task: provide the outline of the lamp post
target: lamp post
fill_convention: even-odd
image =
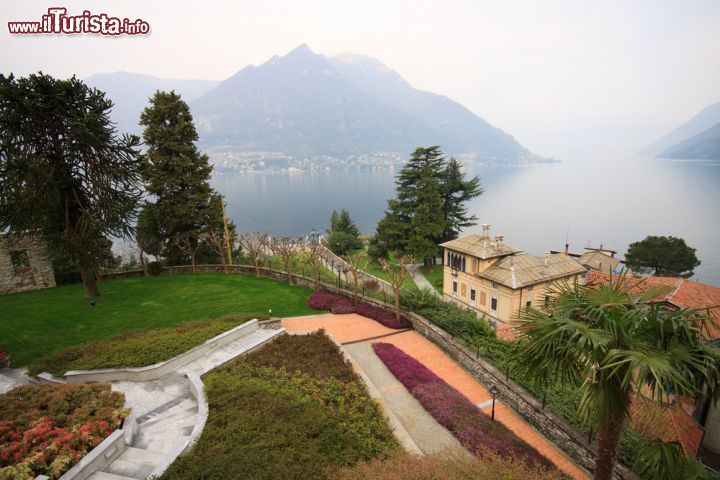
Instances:
[[[495,410],[495,404],[496,398],[499,393],[499,389],[494,385],[492,385],[489,391],[492,397],[492,405],[491,420],[495,421],[494,420]]]

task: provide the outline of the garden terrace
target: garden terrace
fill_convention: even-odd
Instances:
[[[209,416],[201,437],[190,452],[176,460],[164,474],[162,479],[291,478],[327,478],[333,470],[391,454],[398,450],[398,445],[379,407],[368,395],[363,385],[332,341],[321,332],[305,336],[288,336],[208,373],[204,378],[209,406]]]
[[[273,316],[290,316],[313,313],[306,303],[311,289],[245,274],[199,273],[192,275],[188,274],[104,280],[99,284],[102,294],[94,307],[89,306],[83,295],[83,287],[79,284],[62,286],[57,288],[0,296],[0,329],[3,333],[2,346],[7,352],[14,366],[26,365],[78,345],[106,340],[126,332],[174,326],[203,318],[216,318],[239,312],[267,312],[271,308]]]

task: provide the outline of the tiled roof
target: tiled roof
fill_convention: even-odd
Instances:
[[[613,271],[621,263],[618,259],[597,251],[588,251],[583,254],[580,257],[577,261],[581,264],[592,269],[606,272]]]
[[[696,455],[702,441],[704,430],[696,421],[677,404],[661,406],[641,396],[634,399],[631,405],[631,417],[634,431],[647,438],[658,438],[664,442],[679,441],[686,455],[692,457]]]
[[[486,236],[471,234],[440,244],[440,246],[457,252],[471,255],[483,259],[488,259],[512,254],[520,251],[513,247],[501,242],[497,242]]]
[[[666,286],[670,291],[657,300],[668,302],[676,307],[690,309],[712,307],[709,312],[716,321],[720,322],[720,288],[686,279],[673,277],[658,277],[654,276],[644,277],[636,277],[642,280],[637,289],[644,289],[655,286]],[[585,284],[595,284],[608,282],[610,278],[609,273],[590,270]],[[715,339],[720,339],[720,329],[711,327],[710,338]],[[613,279],[619,278],[617,275],[613,275]]]
[[[503,257],[478,275],[478,276],[515,289],[533,285],[539,283],[568,277],[573,275],[585,273],[585,268],[573,259],[565,254],[552,254],[547,257],[547,262],[542,258],[526,253]]]

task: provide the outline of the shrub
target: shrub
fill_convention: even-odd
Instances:
[[[28,366],[28,374],[36,375],[45,371],[60,376],[71,370],[88,370],[104,368],[141,367],[167,360],[188,350],[219,334],[255,318],[264,319],[266,315],[251,313],[231,315],[217,319],[203,320],[183,323],[177,326],[130,332],[99,342],[82,345],[65,350]]]
[[[241,357],[207,374],[204,379],[210,408],[209,415],[203,434],[190,452],[180,457],[171,465],[162,478],[176,480],[190,479],[265,478],[272,479],[325,478],[329,471],[394,453],[399,447],[378,405],[371,399],[334,343],[321,332],[307,336],[285,336],[245,357]]]
[[[442,425],[452,432],[464,446],[474,453],[494,453],[503,458],[514,458],[525,462],[530,466],[534,465],[545,468],[554,468],[553,464],[499,422],[494,422],[461,393],[436,375],[420,362],[393,345],[385,343],[373,343],[373,350],[387,367],[433,417]]]
[[[555,471],[534,469],[522,462],[512,459],[503,458],[490,453],[477,456],[462,455],[450,452],[437,453],[418,456],[403,452],[386,458],[378,458],[371,461],[342,469],[329,477],[333,480],[484,480],[490,479],[505,480],[560,480],[564,478],[560,472]]]
[[[462,308],[458,306],[444,301],[432,292],[423,290],[409,290],[402,293],[401,298],[401,304],[406,308],[422,316],[453,335],[461,337],[473,345],[478,339],[486,337],[495,337],[495,332],[484,319],[478,319],[474,312]]]
[[[330,311],[334,314],[346,314],[355,313],[355,307],[351,304],[338,304],[334,306],[333,306]]]
[[[108,383],[88,385],[27,385],[18,387],[0,397],[0,467],[5,467],[0,472],[8,478],[27,478],[29,469],[32,478],[43,473],[54,479],[59,477],[89,451],[100,443],[114,430],[120,426],[128,411],[123,409],[124,395],[118,392],[112,392]]]
[[[355,312],[361,315],[375,320],[388,328],[399,329],[410,328],[411,324],[406,319],[401,317],[399,323],[394,312],[390,312],[378,307],[364,303],[359,303],[355,309]]]
[[[313,309],[331,311],[333,307],[340,305],[346,306],[350,306],[351,302],[344,297],[322,290],[321,291],[315,292],[308,298],[308,306]]]
[[[376,262],[382,259],[388,259],[389,254],[387,246],[383,243],[371,243],[367,250],[368,255],[371,260]]]
[[[163,268],[161,262],[157,261],[152,261],[147,264],[148,273],[152,276],[157,276],[161,275]]]

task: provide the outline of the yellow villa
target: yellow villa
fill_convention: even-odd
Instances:
[[[541,305],[548,300],[548,287],[558,281],[579,282],[586,272],[585,267],[564,253],[546,254],[544,258],[522,252],[504,243],[503,236],[489,237],[490,225],[485,224],[481,235],[467,235],[440,245],[444,250],[444,286],[443,296],[445,300],[474,311],[478,316],[486,316],[491,321],[508,324],[523,307]]]

